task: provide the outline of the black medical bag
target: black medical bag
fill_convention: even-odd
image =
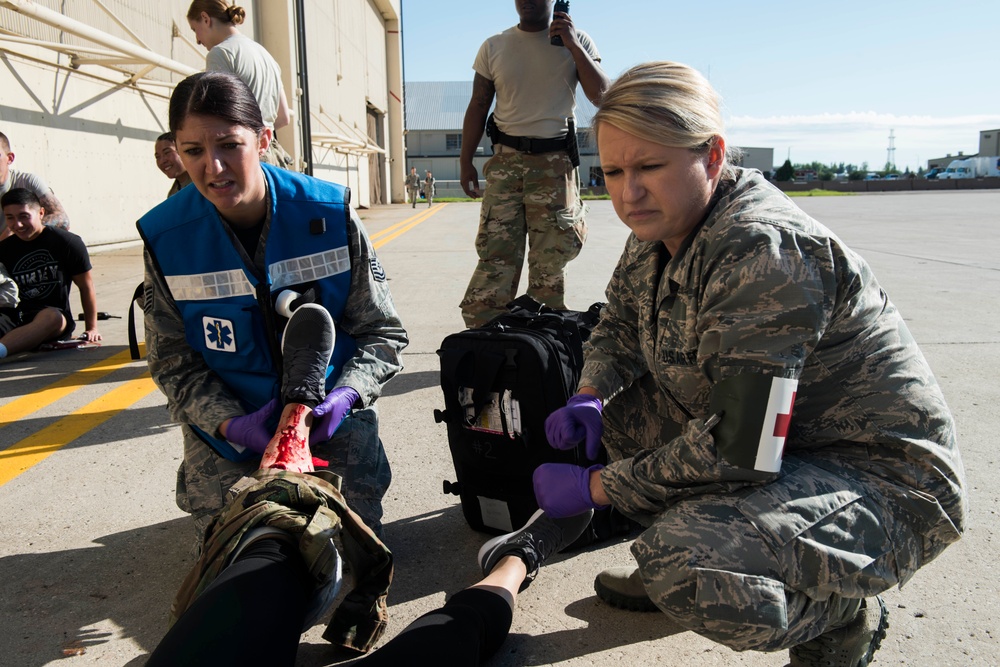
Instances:
[[[473,529],[494,534],[506,533],[523,525],[538,508],[532,485],[532,473],[541,463],[558,462],[589,466],[582,442],[573,450],[559,451],[550,446],[544,433],[544,420],[555,410],[563,406],[576,389],[583,361],[582,345],[599,318],[603,303],[596,303],[587,311],[555,311],[525,295],[508,304],[508,311],[481,327],[447,335],[438,351],[445,410],[435,410],[435,421],[446,422],[449,446],[458,482],[444,481],[444,492],[459,495],[465,519]],[[597,512],[589,530],[571,546],[575,547],[630,531],[632,523],[612,509]]]

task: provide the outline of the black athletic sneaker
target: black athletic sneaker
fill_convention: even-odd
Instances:
[[[882,599],[877,596],[862,600],[859,612],[847,625],[831,630],[805,643],[790,648],[790,667],[868,667],[874,654],[885,637],[888,626],[888,612]]]
[[[571,517],[556,519],[549,516],[540,509],[532,515],[524,526],[518,530],[492,539],[483,544],[478,554],[478,560],[485,576],[489,573],[501,558],[508,555],[517,555],[525,562],[528,572],[522,588],[532,581],[537,574],[539,566],[554,554],[575,541],[588,526],[593,516],[593,510]]]
[[[335,330],[332,318],[326,309],[319,305],[307,303],[295,309],[285,328],[282,340],[283,367],[282,388],[283,404],[300,403],[313,408],[327,396],[325,389],[327,369],[335,341]]]

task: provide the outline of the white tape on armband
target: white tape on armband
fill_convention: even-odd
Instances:
[[[758,446],[754,469],[773,473],[779,471],[791,420],[791,416],[798,383],[797,380],[774,377],[772,381]]]
[[[762,472],[775,473],[779,471],[791,420],[798,380],[755,373],[743,373],[723,379],[713,387],[710,397],[710,411],[721,416],[720,423],[711,430],[717,448],[722,458],[733,465]]]

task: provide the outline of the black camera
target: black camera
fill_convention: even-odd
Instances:
[[[553,11],[553,19],[556,12],[569,13],[569,8],[570,4],[568,0],[555,0]],[[556,35],[550,38],[550,44],[554,46],[564,46],[561,36]]]

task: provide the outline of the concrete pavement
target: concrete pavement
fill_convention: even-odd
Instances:
[[[100,322],[105,339],[102,349],[25,354],[0,364],[0,579],[4,587],[0,599],[0,665],[35,667],[71,657],[74,665],[140,665],[162,635],[172,595],[190,565],[191,524],[173,503],[174,475],[181,453],[179,434],[166,415],[164,397],[145,379],[143,362],[115,362],[127,344],[125,318]],[[869,260],[886,291],[899,307],[938,376],[957,420],[972,498],[971,526],[965,538],[918,574],[903,590],[886,593],[892,626],[875,665],[1000,665],[998,580],[994,573],[998,466],[993,439],[1000,428],[998,374],[1000,367],[1000,191],[905,193],[795,200]],[[382,432],[395,477],[385,501],[386,540],[396,555],[396,576],[390,596],[391,634],[479,577],[475,554],[484,537],[466,527],[456,497],[441,494],[442,479],[455,480],[443,425],[433,423],[433,410],[443,406],[435,351],[444,336],[463,327],[457,306],[476,260],[472,245],[478,218],[476,203],[437,205],[426,219],[406,204],[361,212],[389,278],[395,301],[411,337],[403,373],[391,382],[380,402]],[[489,665],[500,667],[550,665],[785,665],[786,654],[738,654],[673,626],[658,614],[628,614],[598,602],[591,584],[600,568],[630,562],[627,540],[619,540],[554,560],[521,596],[510,638]],[[579,309],[599,300],[627,235],[608,201],[591,202],[590,237],[581,257],[570,265],[568,304]],[[141,248],[94,249],[93,260],[100,309],[123,317],[141,272]],[[304,667],[336,664],[342,660],[321,637],[322,625],[305,634],[297,663]]]

